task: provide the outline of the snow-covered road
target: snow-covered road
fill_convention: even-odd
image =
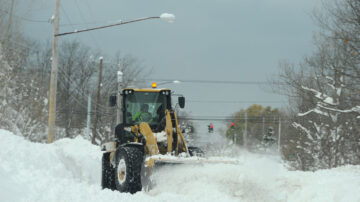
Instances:
[[[325,170],[313,172],[288,171],[277,157],[244,153],[237,157],[240,165],[198,165],[194,166],[188,165],[165,167],[158,171],[153,175],[156,185],[152,190],[139,192],[134,195],[107,190],[102,190],[100,186],[101,160],[101,153],[98,147],[92,145],[87,141],[80,137],[73,139],[63,139],[50,144],[31,143],[5,130],[0,130],[0,201],[9,202],[16,201],[33,201],[39,202],[60,201],[64,202],[77,201],[84,201],[88,202],[95,201],[168,201],[252,201],[329,201],[360,202],[360,166],[346,166],[330,170]]]

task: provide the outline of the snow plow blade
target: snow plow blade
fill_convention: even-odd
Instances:
[[[151,167],[158,165],[170,165],[183,164],[187,165],[192,164],[231,164],[235,165],[239,164],[239,161],[235,160],[226,160],[215,158],[211,158],[193,157],[189,157],[185,158],[168,156],[162,157],[164,156],[154,156],[149,158],[144,162]]]

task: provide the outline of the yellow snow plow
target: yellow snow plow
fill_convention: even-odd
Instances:
[[[198,147],[188,147],[179,126],[177,117],[171,102],[171,91],[167,89],[122,89],[121,98],[111,97],[110,100],[111,107],[116,105],[120,108],[121,114],[120,122],[115,129],[115,140],[101,145],[102,152],[104,151],[102,159],[102,188],[116,189],[122,192],[127,192],[134,193],[142,189],[142,182],[146,181],[154,168],[159,164],[210,163],[215,163],[219,162],[226,163],[230,163],[225,161],[210,161],[201,157],[203,153]],[[184,108],[185,104],[185,97],[179,96],[178,101],[180,108]]]

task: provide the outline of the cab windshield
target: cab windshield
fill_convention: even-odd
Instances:
[[[131,125],[138,124],[142,122],[146,122],[152,127],[158,126],[162,120],[165,114],[165,109],[168,109],[170,105],[170,91],[150,92],[137,91],[133,91],[133,93],[126,95],[124,104],[125,110],[125,121],[126,125]]]

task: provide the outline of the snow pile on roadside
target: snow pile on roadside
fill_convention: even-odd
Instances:
[[[340,201],[344,202],[355,201],[360,201],[360,166],[346,166],[334,169],[314,172],[288,171],[281,163],[280,159],[274,156],[270,156],[253,154],[247,154],[242,156],[238,160],[240,165],[231,165],[215,164],[192,166],[188,165],[178,166],[175,169],[171,167],[165,167],[155,173],[154,178],[157,184],[149,193],[155,195],[161,196],[168,193],[176,193],[184,196],[191,195],[200,199],[205,196],[208,201],[247,201],[252,202],[259,201],[291,201],[295,202],[312,201],[322,201],[326,202],[333,201]]]
[[[330,170],[325,170],[314,172],[307,172],[289,171],[284,168],[280,160],[275,156],[268,156],[256,154],[243,153],[236,160],[240,163],[237,165],[220,164],[198,165],[165,166],[154,172],[153,179],[156,184],[149,192],[142,191],[133,195],[109,190],[102,190],[100,185],[101,163],[101,153],[99,147],[92,145],[87,141],[80,137],[73,139],[63,139],[50,144],[31,143],[18,136],[0,129],[0,201],[32,201],[36,202],[57,201],[167,201],[268,201],[360,201],[360,166],[346,166]]]
[[[0,165],[0,176],[5,177],[5,181],[0,180],[0,201],[19,201],[23,200],[28,201],[71,201],[75,194],[67,198],[72,191],[77,192],[76,187],[83,187],[87,186],[94,189],[94,185],[99,182],[99,177],[100,167],[99,162],[101,158],[101,154],[98,149],[79,137],[71,140],[65,139],[58,141],[51,145],[29,142],[18,136],[13,135],[6,131],[0,130],[0,157],[2,162]],[[78,193],[79,196],[83,194]]]

